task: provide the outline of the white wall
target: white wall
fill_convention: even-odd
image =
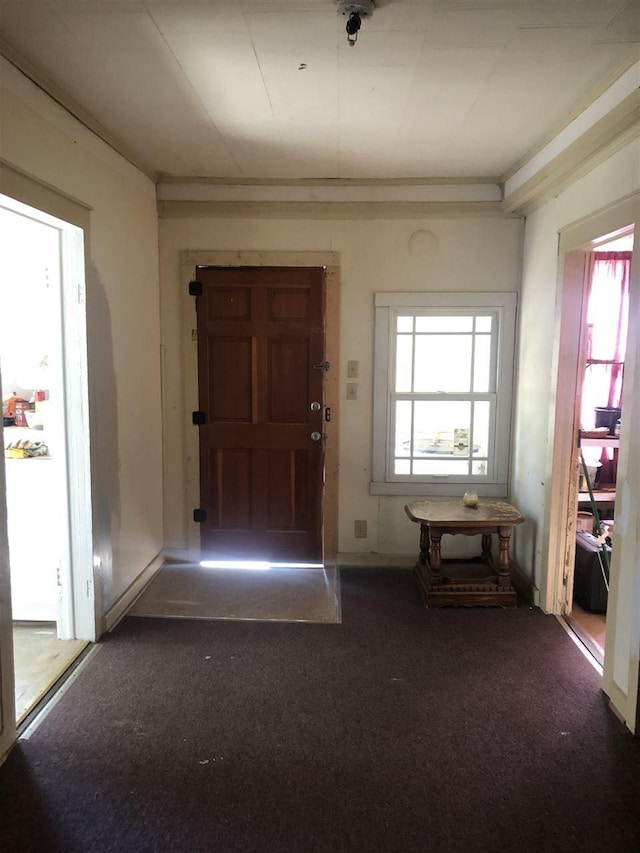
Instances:
[[[566,524],[566,519],[548,517],[554,472],[552,462],[557,383],[558,307],[562,297],[559,270],[559,232],[582,220],[593,218],[594,223],[616,211],[616,205],[640,188],[640,148],[635,141],[622,149],[527,218],[525,229],[519,339],[519,374],[515,416],[512,496],[528,520],[516,532],[514,540],[516,562],[530,574],[535,587],[548,587],[547,580],[557,567],[548,565],[545,545],[551,524]],[[638,564],[639,543],[638,516],[639,475],[635,461],[640,424],[635,421],[639,389],[633,379],[638,370],[637,355],[640,314],[631,310],[629,325],[629,348],[625,372],[625,393],[626,445],[632,447],[627,460],[622,459],[625,449],[621,446],[620,471],[624,470],[623,461],[628,462],[626,481],[620,485],[616,507],[617,552],[614,556],[607,624],[607,648],[604,686],[632,728],[637,687],[640,623]],[[549,606],[550,597],[543,594],[542,606]],[[567,400],[566,405],[573,408],[573,400]],[[633,296],[637,306],[640,295]],[[636,250],[639,235],[636,229]]]
[[[542,560],[542,533],[546,504],[551,488],[553,438],[552,429],[555,410],[556,377],[554,373],[554,354],[558,343],[557,312],[560,299],[558,265],[559,231],[622,198],[638,188],[640,170],[638,166],[639,149],[636,142],[624,148],[558,196],[528,216],[525,227],[519,321],[518,375],[514,429],[514,460],[512,476],[512,495],[529,521],[515,531],[516,560],[523,567],[532,567],[531,577],[538,588],[547,569]]]
[[[407,555],[407,564],[416,557],[419,529],[404,515],[405,498],[370,496],[373,332],[373,296],[376,291],[408,290],[445,291],[513,291],[519,288],[521,221],[486,218],[363,221],[175,218],[160,220],[161,302],[163,346],[165,350],[165,526],[166,545],[182,552],[187,546],[190,509],[186,504],[185,430],[192,429],[189,412],[184,411],[182,393],[184,374],[182,351],[190,342],[182,340],[180,258],[181,250],[329,251],[339,253],[341,274],[340,301],[340,351],[339,552]],[[345,400],[346,364],[350,359],[359,361],[358,399]],[[368,522],[368,538],[354,539],[353,520],[362,518]]]
[[[162,465],[157,224],[154,184],[98,139],[3,59],[1,73],[0,154],[4,161],[42,183],[90,208],[86,247],[88,353],[89,366],[93,508],[96,551],[98,609],[103,613],[118,599],[162,548]]]

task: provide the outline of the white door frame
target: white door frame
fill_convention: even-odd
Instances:
[[[52,322],[59,321],[63,368],[60,386],[57,390],[62,400],[64,434],[59,442],[63,471],[63,498],[66,510],[67,529],[63,531],[60,576],[62,591],[62,606],[59,611],[58,634],[59,638],[95,641],[98,627],[95,610],[90,461],[86,319],[86,295],[84,265],[84,234],[81,228],[9,197],[0,195],[0,204],[3,208],[57,230],[59,235],[60,279],[59,315]]]
[[[58,635],[63,638],[74,638],[95,641],[99,630],[96,612],[93,549],[89,424],[84,245],[84,230],[79,227],[7,196],[0,195],[0,206],[15,213],[56,229],[59,235],[60,257],[60,321],[63,367],[61,386],[65,426],[63,439],[60,443],[64,475],[63,498],[66,507],[67,529],[62,533],[63,547],[60,581],[63,591],[63,604],[58,625]],[[0,744],[8,749],[15,738],[15,713],[10,714],[8,709],[13,708],[13,662],[9,567],[6,546],[0,564],[0,656],[3,717]],[[0,463],[0,543],[7,543],[7,518],[5,494],[4,459]]]
[[[10,591],[10,578],[8,544],[4,453],[0,453],[0,765],[16,739],[15,685],[11,604]],[[2,378],[0,373],[0,396],[2,385]]]
[[[84,234],[80,228],[66,224],[61,230],[61,243],[62,335],[63,341],[66,468],[66,487],[69,526],[66,585],[71,594],[66,597],[73,610],[68,614],[72,638],[95,642],[99,634],[98,616],[96,609],[91,479],[86,318],[86,291],[84,257]]]
[[[544,547],[546,567],[541,586],[541,605],[546,612],[562,614],[571,588],[575,546],[574,527],[569,525],[569,518],[577,508],[577,485],[578,481],[574,400],[582,370],[583,341],[580,319],[582,314],[587,249],[594,240],[634,224],[636,240],[640,238],[640,192],[629,197],[560,232],[559,253],[559,328],[554,356],[557,368],[557,380],[553,440],[553,480],[545,517],[545,528],[548,534]],[[632,732],[635,726],[640,648],[640,579],[634,571],[640,546],[633,523],[616,524],[607,619],[603,688]],[[640,251],[636,241],[632,271],[632,297],[625,375],[625,413],[620,441],[619,460],[620,470],[629,469],[627,478],[616,499],[616,518],[634,520],[637,509],[638,476],[628,468],[636,464],[630,437],[637,435],[638,426],[634,421],[640,398],[640,381],[638,355],[640,329],[631,325],[632,311],[640,299],[639,263]],[[619,527],[627,530],[624,543],[617,540]]]

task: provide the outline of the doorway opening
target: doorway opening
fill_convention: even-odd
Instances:
[[[575,501],[569,500],[568,537],[575,531],[575,555],[572,568],[568,573],[564,615],[570,627],[600,665],[604,665],[606,637],[606,618],[616,505],[616,483],[625,473],[617,468],[624,399],[624,367],[628,322],[629,289],[634,236],[633,227],[628,227],[594,240],[585,248],[585,265],[580,346],[581,362],[576,389],[575,422],[578,438],[578,483]]]
[[[11,596],[12,626],[2,626],[1,642],[13,647],[16,723],[24,721],[96,634],[93,588],[85,310],[84,297],[84,239],[82,229],[7,197],[0,195],[0,367],[3,407],[3,451],[6,483],[7,531]]]

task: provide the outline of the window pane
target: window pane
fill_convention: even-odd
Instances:
[[[371,494],[404,494],[403,485],[412,481],[421,485],[410,488],[413,492],[426,488],[428,494],[450,493],[452,481],[459,484],[461,496],[466,483],[493,483],[504,489],[508,464],[508,432],[516,300],[514,293],[452,293],[449,301],[444,293],[394,292],[375,294],[375,338],[382,344],[376,353]],[[498,365],[505,380],[499,388],[497,378]],[[389,323],[393,331],[389,341]]]
[[[474,374],[473,391],[477,393],[481,393],[490,391],[491,344],[491,337],[482,335],[474,335],[475,347]]]
[[[489,435],[491,408],[491,403],[488,401],[476,401],[474,405],[473,449],[473,456],[487,457],[489,449]]]
[[[460,438],[460,433],[455,431],[470,429],[470,421],[471,403],[466,401],[419,401],[414,404],[414,456],[450,456],[459,455],[455,450],[455,440]]]
[[[472,335],[455,336],[439,335],[416,335],[414,391],[431,393],[444,392],[469,392],[471,388],[471,357]]]
[[[412,335],[398,335],[396,347],[396,392],[404,392],[411,391],[411,387],[412,375],[411,371],[412,365],[412,347],[414,339]]]
[[[396,401],[396,408],[395,437],[395,457],[410,456],[411,448],[411,419],[412,403],[409,401]]]
[[[431,460],[414,460],[413,473],[417,475],[450,476],[463,476],[468,475],[469,465],[467,461],[439,460],[435,459]]]
[[[442,333],[457,333],[472,332],[473,328],[473,317],[469,316],[444,316],[433,315],[429,316],[416,316],[416,332]]]

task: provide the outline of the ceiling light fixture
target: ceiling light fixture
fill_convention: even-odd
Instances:
[[[359,0],[359,2],[349,2],[349,0],[337,0],[338,13],[347,18],[346,30],[347,34],[347,40],[350,46],[354,46],[363,20],[372,16],[375,6],[373,0]]]

